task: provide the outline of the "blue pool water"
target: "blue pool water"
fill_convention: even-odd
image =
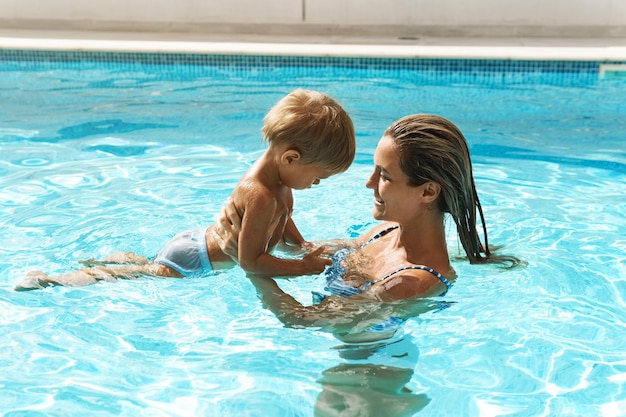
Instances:
[[[343,408],[374,416],[626,416],[626,80],[622,77],[599,78],[596,64],[433,61],[411,67],[402,62],[365,61],[226,57],[220,62],[97,55],[0,53],[0,416],[313,416]],[[33,268],[55,274],[77,269],[79,259],[103,257],[116,250],[130,250],[151,256],[177,231],[211,222],[240,176],[265,149],[259,133],[265,112],[284,94],[296,87],[322,90],[337,98],[352,115],[357,129],[358,155],[349,171],[295,195],[295,220],[308,240],[351,236],[371,224],[372,193],[363,186],[372,167],[372,154],[381,133],[393,120],[410,113],[435,113],[449,118],[461,128],[470,143],[478,189],[488,222],[491,242],[528,262],[526,268],[509,271],[454,260],[459,279],[446,297],[452,307],[410,319],[388,346],[349,349],[330,334],[310,329],[286,328],[262,306],[240,268],[195,279],[145,279],[79,288],[53,288],[25,293],[13,291],[13,286]],[[323,285],[319,276],[280,281],[283,288],[304,303]],[[449,224],[451,254],[461,253],[453,229]]]

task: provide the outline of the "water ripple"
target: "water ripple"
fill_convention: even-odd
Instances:
[[[295,192],[294,220],[307,239],[352,237],[375,223],[371,216],[373,194],[363,186],[371,172],[374,149],[386,126],[401,115],[413,112],[441,113],[459,125],[470,143],[478,192],[484,207],[491,243],[529,263],[525,268],[507,271],[454,258],[459,278],[446,297],[452,307],[406,321],[403,336],[419,355],[404,371],[410,377],[401,384],[414,393],[428,392],[426,415],[449,415],[451,409],[470,415],[621,415],[626,376],[626,263],[623,130],[623,82],[568,86],[518,84],[514,73],[503,83],[469,84],[452,74],[440,83],[427,74],[328,67],[314,69],[273,66],[248,70],[213,66],[98,63],[74,63],[13,66],[0,76],[0,97],[10,104],[10,119],[2,120],[0,168],[0,320],[3,336],[0,402],[5,415],[67,415],[134,415],[309,416],[327,392],[319,381],[337,366],[348,364],[331,334],[285,327],[262,306],[245,274],[238,268],[206,277],[180,280],[147,278],[76,288],[52,287],[29,293],[15,293],[12,286],[32,269],[62,274],[80,267],[78,260],[127,249],[152,257],[176,231],[211,223],[238,180],[265,149],[260,130],[265,112],[292,87],[318,88],[338,98],[349,109],[358,130],[356,163],[345,173],[323,181],[318,188]],[[323,285],[319,276],[280,282],[288,292],[304,303]],[[378,377],[399,360],[382,353],[367,359]],[[451,255],[462,253],[452,221],[446,223]],[[389,387],[393,381],[381,379],[380,386]]]

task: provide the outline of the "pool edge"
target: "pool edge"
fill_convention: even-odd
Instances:
[[[532,45],[524,45],[518,40],[500,40],[493,46],[493,41],[485,40],[485,45],[455,43],[432,45],[417,44],[405,45],[385,43],[367,43],[258,42],[183,40],[111,39],[59,37],[13,37],[0,35],[0,49],[51,51],[77,51],[167,53],[244,55],[276,55],[301,56],[346,57],[415,58],[470,59],[603,61],[626,61],[626,45],[597,43],[593,45],[571,41],[564,45],[556,45],[554,41],[541,45],[540,41]]]

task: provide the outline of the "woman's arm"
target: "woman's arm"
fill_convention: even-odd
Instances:
[[[417,298],[388,303],[369,298],[365,295],[358,295],[347,297],[329,296],[320,303],[309,306],[305,306],[288,294],[283,291],[272,278],[258,277],[250,277],[251,281],[255,286],[258,294],[265,307],[274,313],[283,324],[290,327],[316,327],[334,333],[356,333],[392,317],[409,318],[440,307],[444,303],[431,300]]]

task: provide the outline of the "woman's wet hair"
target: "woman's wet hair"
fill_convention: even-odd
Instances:
[[[516,266],[521,262],[515,257],[491,254],[483,210],[476,189],[468,145],[464,135],[452,122],[439,116],[424,114],[417,114],[404,117],[396,121],[383,134],[393,139],[399,153],[400,165],[411,186],[418,186],[430,181],[438,183],[442,189],[437,203],[440,210],[449,214],[454,220],[461,243],[471,263],[498,263],[509,266]],[[477,227],[477,217],[481,218],[484,245],[480,238]]]

